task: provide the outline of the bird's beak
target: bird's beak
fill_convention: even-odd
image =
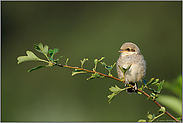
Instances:
[[[124,51],[120,49],[118,52],[121,53]]]

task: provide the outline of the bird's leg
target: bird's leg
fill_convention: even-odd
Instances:
[[[135,90],[137,90],[138,87],[136,83],[135,82],[134,89]]]
[[[135,83],[133,89],[133,91],[137,93],[138,86],[136,82]]]

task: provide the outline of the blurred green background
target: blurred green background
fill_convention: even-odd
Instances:
[[[89,58],[89,61],[85,63],[84,67],[91,70],[94,66],[93,60],[105,56],[104,62],[110,65],[117,61],[119,55],[118,51],[123,43],[130,41],[138,45],[147,63],[147,73],[145,79],[148,80],[153,77],[163,80],[171,81],[178,77],[182,72],[182,37],[182,2],[113,2],[4,2],[1,2],[2,25],[1,62],[2,67],[1,82],[1,117],[2,121],[137,121],[140,119],[146,119],[147,110],[151,113],[158,114],[159,107],[151,101],[146,99],[145,95],[129,94],[123,92],[117,95],[109,105],[107,95],[111,94],[108,88],[112,86],[117,85],[122,88],[124,84],[108,78],[100,79],[95,79],[87,81],[86,78],[90,77],[90,74],[82,74],[71,77],[71,69],[55,67],[51,68],[45,68],[29,73],[27,72],[29,69],[45,63],[37,62],[27,62],[17,65],[17,57],[25,55],[26,50],[33,51],[40,59],[45,57],[33,49],[33,44],[43,43],[43,45],[48,45],[50,49],[57,48],[60,50],[54,57],[64,56],[58,63],[65,63],[66,57],[70,58],[68,64],[72,66],[80,66],[80,59]],[[161,92],[162,94],[176,96],[170,90],[165,88]],[[99,64],[96,70],[107,74],[107,71]],[[158,119],[167,120],[172,120],[166,114]],[[176,117],[180,116],[172,110],[167,108],[170,113]],[[114,76],[117,76],[115,67],[112,71]]]

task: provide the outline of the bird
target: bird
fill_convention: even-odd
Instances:
[[[137,88],[138,88],[137,82],[142,82],[143,78],[145,77],[146,71],[146,61],[145,61],[143,56],[139,48],[136,44],[129,42],[127,42],[123,44],[118,52],[120,53],[120,55],[118,59],[116,64],[117,70],[118,78],[125,81],[125,86],[126,88],[129,83],[131,84],[135,87],[134,88],[130,88],[126,89],[126,92],[130,94],[134,92],[138,93],[137,92]],[[127,69],[129,66],[129,68],[125,73],[125,75],[123,75],[124,73],[119,67]]]

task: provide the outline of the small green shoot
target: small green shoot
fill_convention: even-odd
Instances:
[[[102,61],[105,57],[102,57],[102,58],[98,60],[99,59],[95,59],[94,61],[95,67],[94,65],[93,71],[96,71],[97,64]]]
[[[113,76],[111,73],[111,71],[116,64],[116,62],[112,65],[108,66],[105,62],[101,62],[101,64],[105,66],[106,70],[107,69],[109,73],[108,74],[109,76]]]
[[[130,64],[127,68],[124,68],[119,65],[118,66],[121,70],[124,76],[128,69],[129,70],[131,66]]]
[[[69,58],[67,58],[65,64],[66,66],[69,60]]]
[[[89,58],[85,58],[82,60],[80,60],[81,64],[81,68],[83,68],[84,63],[89,60],[87,59]]]

